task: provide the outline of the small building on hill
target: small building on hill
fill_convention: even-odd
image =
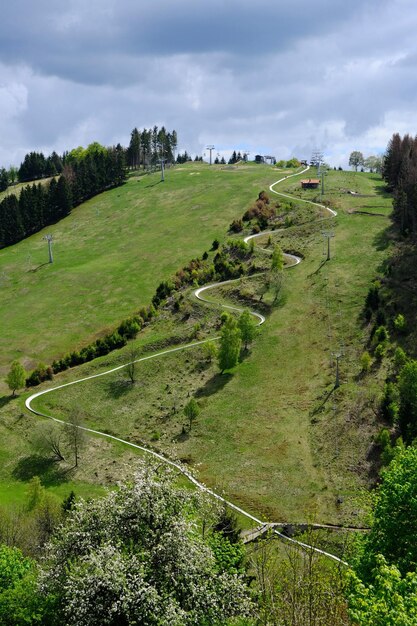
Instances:
[[[255,162],[258,163],[268,163],[272,165],[275,165],[276,163],[276,159],[274,156],[270,155],[256,155],[255,158]]]
[[[301,180],[301,185],[303,189],[317,189],[320,183],[320,179],[304,179],[306,180]]]

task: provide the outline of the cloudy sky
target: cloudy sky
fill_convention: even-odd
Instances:
[[[110,0],[14,0],[3,5],[0,23],[0,165],[19,164],[25,153],[32,150],[61,151],[96,141],[109,145],[119,142],[127,146],[132,127],[165,126],[178,132],[180,149],[201,154],[207,144],[213,144],[219,153],[229,156],[233,148],[282,157],[309,158],[314,147],[322,149],[331,165],[346,165],[351,150],[359,149],[367,156],[383,152],[393,132],[417,134],[417,5],[414,0],[297,0]]]

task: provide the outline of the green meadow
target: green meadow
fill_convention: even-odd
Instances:
[[[274,233],[271,238],[287,250],[303,255],[303,263],[285,272],[284,296],[279,306],[273,309],[255,342],[235,369],[221,377],[215,363],[207,363],[200,347],[138,364],[136,384],[130,386],[123,371],[53,392],[36,400],[35,406],[55,416],[67,417],[75,407],[81,407],[86,425],[150,446],[190,465],[201,479],[253,513],[271,520],[354,522],[361,513],[360,490],[372,482],[372,468],[368,455],[378,426],[372,408],[372,392],[382,374],[375,365],[367,379],[360,376],[360,358],[370,334],[362,316],[365,295],[390,249],[386,233],[392,198],[384,193],[382,181],[372,174],[330,171],[326,179],[325,201],[338,211],[337,218],[311,220],[311,211],[306,209],[307,223]],[[201,338],[215,334],[219,308],[195,303],[190,290],[187,322],[165,312],[135,340],[139,350],[146,354],[170,342],[172,336],[176,344],[187,341],[196,322],[201,325]],[[220,171],[192,167],[171,174],[183,195],[190,175],[216,179],[219,203],[226,193],[219,181],[224,174],[230,195],[238,177],[250,187],[246,203],[281,176],[274,171],[254,168]],[[129,346],[123,350],[55,377],[56,384],[108,369],[128,359]],[[207,249],[214,236],[224,240],[230,219],[242,215],[243,200],[228,214],[213,213],[213,225],[207,241],[198,250]],[[256,292],[255,278],[240,287],[235,285],[210,292],[210,299],[225,303],[239,303],[241,293]],[[181,409],[192,394],[198,399],[202,411],[189,432]],[[320,200],[317,191],[300,191],[299,179],[289,179],[275,189],[305,198]],[[335,389],[335,355],[339,355],[341,387]],[[89,468],[101,462],[99,446],[88,460]],[[120,447],[112,453],[121,466],[127,451]],[[331,259],[327,261],[327,241],[322,232],[331,233]],[[258,244],[267,246],[267,237],[258,239]],[[139,185],[150,184],[150,179],[142,179]],[[188,259],[195,254],[190,243]],[[167,256],[175,243],[167,244]],[[188,201],[193,205],[197,201],[193,195]],[[164,230],[159,223],[158,234]]]
[[[161,183],[159,173],[146,176],[131,176],[124,186],[102,194],[73,210],[70,216],[12,247],[0,251],[0,376],[2,380],[12,361],[17,358],[29,371],[40,362],[48,363],[67,352],[86,344],[144,305],[148,305],[159,283],[166,279],[189,260],[209,249],[214,238],[223,239],[232,219],[237,218],[279,174],[269,167],[249,165],[240,167],[210,167],[205,164],[191,163],[166,171],[165,183]],[[42,238],[47,233],[52,233],[54,262],[48,263],[47,243]],[[0,382],[0,392],[7,388]]]

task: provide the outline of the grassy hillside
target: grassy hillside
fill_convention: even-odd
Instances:
[[[236,168],[224,168],[192,163],[167,171],[165,183],[160,183],[160,174],[142,177],[131,177],[124,186],[105,193],[76,208],[69,217],[12,247],[0,251],[0,328],[0,392],[6,390],[2,380],[12,360],[17,358],[29,369],[35,367],[39,361],[50,362],[64,353],[87,343],[104,329],[110,327],[143,305],[148,305],[158,284],[191,258],[209,249],[214,238],[223,238],[231,219],[240,216],[261,190],[274,180],[275,173],[270,167],[249,165]],[[46,232],[53,234],[54,264],[48,264],[47,243],[41,239]]]
[[[284,249],[302,252],[305,262],[286,273],[286,302],[272,312],[250,352],[232,374],[220,376],[215,367],[202,364],[201,352],[183,353],[165,357],[162,363],[148,362],[138,367],[138,382],[134,388],[124,385],[120,374],[61,390],[40,399],[39,405],[64,416],[76,406],[82,406],[87,424],[136,440],[144,441],[191,463],[205,481],[254,512],[276,520],[302,520],[307,517],[328,521],[356,519],[359,509],[357,499],[359,487],[369,484],[371,467],[367,458],[377,426],[372,409],[372,387],[378,384],[378,367],[365,379],[360,376],[359,359],[367,339],[368,329],[364,326],[361,315],[365,296],[371,282],[388,253],[384,236],[392,203],[376,175],[331,171],[326,180],[326,198],[338,211],[338,218],[291,228],[274,235]],[[191,432],[184,436],[180,410],[191,393],[199,398],[202,411]],[[58,380],[71,380],[113,365],[123,358],[119,353],[60,376]],[[299,194],[311,199],[317,192],[300,192],[298,180],[292,179],[279,186],[280,191]],[[179,333],[168,318],[158,321],[157,332],[162,334]],[[325,261],[327,251],[322,233],[324,229],[333,232],[331,261]],[[239,298],[238,288],[220,289],[218,298],[225,301]],[[336,391],[334,353],[341,354],[341,387]],[[249,172],[244,172],[251,187],[249,198],[253,198],[255,188],[265,187],[265,179],[249,181]],[[189,319],[189,326],[202,316],[211,316],[206,306],[199,313],[194,309]],[[152,328],[148,336],[141,336],[138,343],[152,341]],[[220,221],[208,240],[221,234]],[[219,179],[225,172],[210,171],[207,175]],[[218,201],[224,197],[223,188],[218,190]],[[246,296],[252,288],[245,284]]]

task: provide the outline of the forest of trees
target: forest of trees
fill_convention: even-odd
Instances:
[[[123,183],[126,175],[125,168],[125,153],[121,146],[106,148],[95,142],[86,149],[78,148],[64,155],[62,173],[58,179],[52,178],[48,184],[36,183],[28,185],[21,190],[20,196],[12,194],[4,198],[0,204],[0,248],[13,244],[51,224],[56,222],[69,214],[72,208],[106,189],[117,186]],[[32,160],[28,157],[27,162],[28,167]],[[36,170],[31,169],[31,177]]]
[[[136,128],[132,129],[130,143],[126,153],[127,160],[127,164],[130,169],[146,168],[158,163],[159,159],[164,158],[167,164],[175,162],[175,156],[178,140],[176,131],[167,132],[164,126],[160,128],[155,126],[151,129],[144,129],[140,131]]]
[[[383,171],[383,177],[387,184],[389,191],[394,192],[394,220],[403,235],[415,235],[417,231],[417,137],[412,138],[408,133],[402,139],[397,132],[392,137],[388,145],[384,160]]]
[[[11,166],[8,170],[0,167],[0,192],[17,182],[33,182],[21,190],[20,196],[12,193],[0,202],[0,248],[13,244],[68,215],[72,208],[103,191],[122,184],[126,179],[127,169],[148,168],[156,165],[162,157],[168,165],[174,162],[177,145],[177,134],[175,130],[168,132],[163,128],[155,126],[151,129],[140,131],[136,128],[132,130],[129,148],[124,148],[119,144],[114,147],[105,147],[96,142],[89,145],[86,149],[79,147],[60,156],[55,152],[46,157],[42,152],[31,152],[26,155],[19,168]],[[48,177],[52,178],[48,183],[34,182]],[[185,152],[185,161],[189,157]]]
[[[54,176],[61,173],[63,169],[63,160],[56,152],[52,152],[52,154],[46,158],[43,153],[31,152],[26,155],[18,171],[18,178],[19,182],[27,182],[46,177]]]

